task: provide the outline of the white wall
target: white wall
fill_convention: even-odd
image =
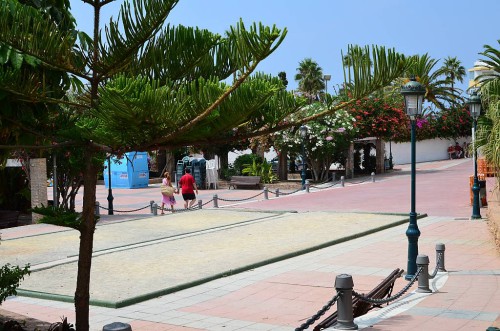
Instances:
[[[465,140],[469,144],[471,140],[470,137],[465,138],[463,137],[456,140],[437,139],[418,141],[416,143],[416,162],[422,162],[442,160],[448,159],[449,157],[447,150],[450,144],[454,146],[456,141],[462,146]],[[392,149],[393,164],[409,164],[411,161],[411,142],[403,143],[393,143],[386,142],[385,146],[386,158],[389,158],[390,144]]]
[[[450,144],[455,146],[455,142],[459,142],[460,146],[462,146],[465,140],[469,145],[471,141],[470,137],[462,137],[456,140],[437,139],[418,141],[416,143],[416,162],[425,162],[430,161],[445,160],[449,158],[447,151]],[[411,161],[411,142],[403,143],[385,142],[385,150],[386,158],[389,158],[389,147],[391,144],[393,160],[393,164],[409,164]],[[251,149],[246,149],[248,150],[231,152],[228,154],[229,164],[233,163],[238,156],[244,154],[251,154]],[[269,161],[276,157],[277,153],[272,148],[269,152],[265,153],[265,158]]]
[[[234,163],[235,159],[239,156],[245,154],[252,154],[251,148],[243,151],[228,152],[228,160],[229,164],[230,164]],[[269,152],[265,152],[264,155],[264,156],[267,161],[271,161],[273,158],[277,156],[277,154],[273,148],[271,148]]]

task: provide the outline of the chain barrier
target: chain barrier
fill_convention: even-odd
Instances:
[[[302,188],[299,188],[299,189],[289,192],[281,192],[280,190],[279,194],[280,196],[282,195],[287,196],[285,195],[289,195],[302,191]],[[273,192],[272,192],[272,193],[276,194]]]
[[[208,204],[213,202],[215,200],[213,199],[212,199],[208,201],[207,202],[202,204],[202,206],[204,206],[208,205]]]
[[[302,331],[307,329],[308,328],[329,310],[336,302],[339,297],[339,293],[337,293],[331,300],[327,302],[327,304],[322,307],[319,311],[299,327],[294,330],[296,331]]]
[[[327,186],[320,187],[315,185],[311,185],[310,187],[313,188],[315,188],[319,190],[330,188],[340,183],[338,182],[331,182],[331,184]],[[318,184],[321,185],[328,183],[329,182],[325,182],[325,183]]]
[[[396,294],[383,299],[378,299],[367,297],[362,294],[360,294],[353,290],[352,292],[354,297],[358,298],[358,299],[368,303],[378,305],[388,303],[397,299],[407,292],[410,287],[414,284],[417,279],[419,274],[420,274],[423,269],[422,267],[419,267],[416,273],[412,278],[408,284]]]
[[[429,275],[429,279],[433,279],[437,274],[441,260],[444,254],[442,253],[444,252],[440,252],[436,255],[438,255],[436,263],[436,266],[432,274]]]
[[[263,191],[253,196],[247,198],[239,199],[225,199],[218,197],[218,200],[228,202],[236,202],[248,200],[258,197],[260,195],[264,194],[264,192]]]
[[[148,208],[152,207],[150,206],[152,205],[147,205],[147,206],[132,210],[118,210],[112,209],[113,212],[116,212],[125,213],[139,211]],[[99,205],[99,208],[110,211],[109,210],[111,209]]]

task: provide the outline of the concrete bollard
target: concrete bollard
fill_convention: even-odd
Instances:
[[[343,176],[341,176],[340,181],[342,187],[345,187],[345,177]]]
[[[375,182],[375,172],[372,172],[371,175],[371,181],[374,182]]]
[[[438,272],[444,272],[448,271],[445,269],[445,244],[441,243],[437,243],[435,248],[436,252],[436,257]]]
[[[213,197],[214,208],[218,208],[218,195],[216,194],[214,194]]]
[[[276,190],[275,196],[276,194],[276,197],[279,197],[280,192],[278,187]]]
[[[309,180],[306,180],[305,183],[305,189],[307,193],[310,193],[310,185]]]
[[[419,254],[416,259],[417,268],[422,267],[422,270],[418,276],[418,285],[417,292],[420,293],[432,293],[432,292],[429,287],[429,272],[428,274],[429,259],[427,255]]]
[[[155,203],[153,203],[153,209],[152,207],[153,213],[153,215],[156,216],[158,215],[158,205]]]
[[[268,194],[268,188],[266,187],[264,187],[263,191],[264,189],[264,199],[267,200],[269,199]]]
[[[99,216],[100,214],[100,205],[99,201],[96,201],[95,204],[95,208],[94,212],[95,216]]]
[[[153,214],[153,204],[155,203],[154,200],[151,200],[150,203],[150,213]]]
[[[103,328],[103,331],[132,331],[132,329],[130,325],[126,323],[118,322],[113,322],[113,323],[105,325]]]
[[[201,209],[202,209],[203,203],[202,205],[202,200],[198,200],[198,208]]]
[[[352,295],[353,285],[353,280],[351,275],[342,274],[336,276],[335,282],[335,286],[336,290],[339,295],[337,302],[337,324],[333,325],[333,329],[346,330],[358,330],[358,325],[354,323],[353,318]]]

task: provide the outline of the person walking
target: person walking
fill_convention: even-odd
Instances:
[[[171,176],[167,170],[164,174],[164,177],[162,181],[162,186],[166,187],[165,194],[162,190],[162,196],[161,213],[163,216],[164,212],[164,206],[166,205],[170,205],[171,211],[174,212],[174,206],[176,202],[174,195],[176,191],[173,187],[171,180]]]
[[[184,200],[184,208],[187,209],[189,203],[189,209],[193,206],[196,200],[196,196],[194,192],[196,191],[196,194],[198,194],[198,189],[194,177],[190,173],[190,168],[185,168],[185,174],[181,177],[179,181],[180,189],[182,191],[182,195]]]

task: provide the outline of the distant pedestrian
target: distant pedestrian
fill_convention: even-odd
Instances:
[[[168,171],[164,172],[164,177],[162,181],[162,196],[161,213],[163,216],[164,212],[164,206],[166,205],[170,205],[171,211],[174,212],[174,206],[176,202],[174,195],[176,191],[173,186],[171,181],[171,177]]]
[[[189,203],[189,209],[193,206],[196,200],[196,196],[194,192],[196,191],[196,194],[198,194],[198,189],[194,177],[190,173],[190,168],[185,168],[185,174],[181,177],[179,181],[180,187],[184,201],[184,208],[187,209]]]
[[[469,157],[469,148],[467,142],[464,141],[462,149],[463,149],[464,157],[467,158]]]

